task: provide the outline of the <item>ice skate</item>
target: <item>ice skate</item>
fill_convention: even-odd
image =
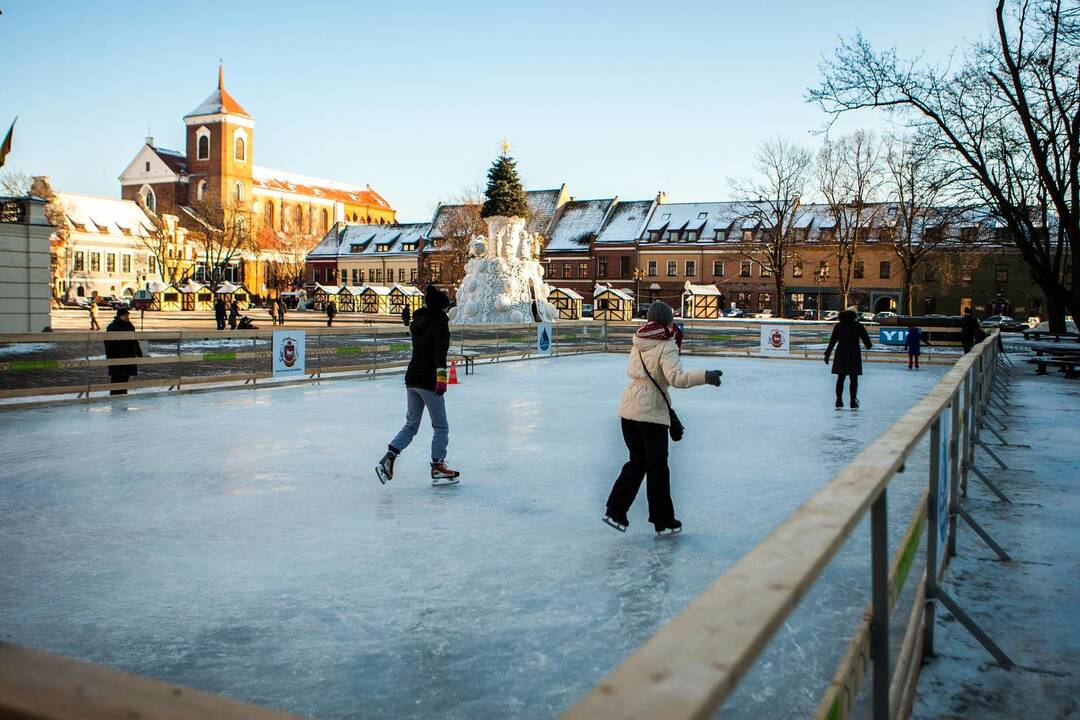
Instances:
[[[835,410],[839,410],[843,409],[843,402],[841,398],[837,396],[835,403]]]
[[[460,472],[448,468],[443,461],[431,463],[431,470],[432,486],[455,485],[459,483]]]
[[[621,532],[625,533],[628,529],[629,523],[628,519],[625,514],[621,514],[608,510],[603,518],[603,522],[609,526]]]
[[[394,465],[397,455],[391,451],[388,451],[379,462],[375,468],[376,473],[381,483],[385,485],[393,478]]]
[[[856,398],[851,398],[850,403],[850,408],[853,412],[854,411],[859,409],[859,404]]]
[[[670,537],[681,533],[682,529],[682,524],[678,519],[664,523],[658,524],[655,526],[657,538]]]

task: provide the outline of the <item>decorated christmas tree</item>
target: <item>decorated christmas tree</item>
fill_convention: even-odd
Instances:
[[[518,217],[527,219],[529,215],[525,192],[520,182],[516,169],[516,161],[511,158],[505,148],[489,170],[485,201],[481,211],[481,217],[485,218],[495,216]]]

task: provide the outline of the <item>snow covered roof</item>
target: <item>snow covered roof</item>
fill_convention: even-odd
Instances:
[[[714,285],[695,285],[687,281],[684,286],[685,292],[691,295],[696,295],[717,296],[722,295],[721,291]]]
[[[254,165],[252,169],[252,179],[254,187],[266,190],[292,193],[323,198],[330,200],[388,210],[392,209],[389,203],[369,185],[364,186],[316,177],[305,176],[290,172]]]
[[[560,200],[565,192],[565,184],[561,188],[526,192],[526,199],[530,212],[530,216],[527,226],[527,232],[540,234],[546,237],[549,232],[551,223],[558,208]]]
[[[385,296],[390,294],[391,288],[385,286],[365,285],[362,289],[362,293],[373,293],[380,296]]]
[[[347,285],[341,287],[338,292],[339,295],[344,294],[356,296],[361,294],[367,286],[366,285],[360,286],[355,286]]]
[[[243,284],[237,284],[227,281],[218,285],[216,292],[218,294],[232,294],[239,291],[246,293],[249,292]]]
[[[336,295],[340,292],[341,288],[334,286],[327,286],[317,283],[316,282],[313,292],[321,290],[330,295]]]
[[[340,233],[338,228],[331,228],[330,230],[315,247],[308,251],[306,255],[307,259],[330,259],[337,258],[340,239]]]
[[[183,293],[196,293],[207,288],[206,286],[190,279],[182,286],[176,286],[179,291]]]
[[[650,200],[617,202],[597,235],[596,244],[606,244],[633,243],[639,235],[656,201]]]
[[[412,286],[406,286],[395,283],[391,287],[391,291],[396,290],[407,296],[423,296],[424,293],[419,288]]]
[[[557,292],[562,294],[572,299],[579,300],[583,300],[583,296],[578,293],[570,288],[558,287],[553,287],[551,292]]]
[[[544,252],[588,251],[590,240],[598,234],[603,223],[616,198],[589,200],[573,200],[565,203],[559,208],[550,232]]]
[[[191,117],[221,114],[234,114],[254,119],[225,89],[223,83],[223,69],[219,66],[218,86],[202,103],[184,117]]]
[[[147,284],[146,289],[152,293],[161,293],[172,287],[172,284],[159,281],[152,281]]]
[[[613,287],[597,284],[594,290],[593,297],[595,298],[605,293],[610,293],[628,302],[633,302],[632,296],[623,290]]]
[[[179,175],[183,175],[187,173],[187,162],[186,155],[178,151],[156,147],[151,145],[150,148],[162,161],[169,169]]]
[[[73,227],[82,231],[139,236],[149,235],[154,229],[154,223],[135,201],[63,192],[57,192],[57,197],[65,211],[65,215]]]
[[[643,240],[649,240],[649,232],[658,231],[684,230],[699,231],[697,242],[703,243],[714,242],[717,230],[727,233],[735,226],[742,226],[747,222],[751,209],[743,202],[703,202],[701,203],[674,203],[658,204],[639,236]],[[748,227],[755,227],[757,222],[751,220]],[[664,235],[661,240],[668,239]]]
[[[338,232],[338,255],[351,257],[375,255],[410,254],[417,252],[420,242],[426,238],[430,223],[403,223],[399,224],[347,224]],[[405,250],[405,246],[415,245],[415,249]]]

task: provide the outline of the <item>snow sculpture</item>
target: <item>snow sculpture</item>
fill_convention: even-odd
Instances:
[[[527,232],[525,219],[518,217],[493,216],[486,218],[488,229],[486,238],[477,237],[469,244],[470,258],[466,265],[464,278],[457,291],[457,306],[450,311],[450,322],[457,324],[494,324],[501,323],[550,322],[557,319],[559,313],[548,301],[549,287],[543,280],[543,267],[538,259],[539,238]]]

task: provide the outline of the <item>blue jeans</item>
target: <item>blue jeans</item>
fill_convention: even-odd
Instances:
[[[433,462],[442,462],[446,458],[449,436],[449,427],[446,413],[444,397],[438,395],[433,391],[417,388],[407,387],[407,416],[405,424],[389,445],[399,452],[407,448],[414,438],[419,428],[425,406],[428,411],[433,431],[431,458]]]

